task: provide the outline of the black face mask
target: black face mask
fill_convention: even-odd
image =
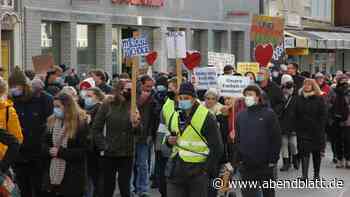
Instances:
[[[123,92],[123,97],[128,101],[132,100],[131,99],[131,90],[126,90],[128,91]]]
[[[289,89],[293,88],[294,84],[292,83],[286,83],[284,86],[284,88]]]
[[[176,95],[175,92],[171,91],[169,91],[168,90],[167,95],[170,99],[174,100]]]

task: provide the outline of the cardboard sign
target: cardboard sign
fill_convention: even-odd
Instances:
[[[243,95],[243,90],[250,84],[250,80],[248,77],[236,76],[220,76],[218,80],[218,87],[220,95],[221,96],[238,97],[242,97]]]
[[[196,68],[194,69],[194,73],[196,81],[196,88],[200,90],[205,90],[211,88],[217,88],[217,69],[214,67],[205,67],[201,68]]]
[[[259,63],[253,62],[240,62],[238,63],[237,64],[237,72],[243,75],[244,75],[248,72],[253,72],[255,75],[256,76],[260,69],[259,67]]]
[[[222,53],[208,52],[208,65],[211,65],[216,67],[218,71],[219,74],[222,74],[223,72],[223,70],[226,65],[230,65],[234,66],[235,64],[235,56],[232,54]]]
[[[125,57],[131,57],[136,56],[145,55],[150,52],[149,44],[146,38],[140,38],[136,39],[134,38],[130,38],[128,39],[124,39],[122,40],[123,52]]]
[[[174,32],[170,32],[166,33],[167,37],[167,41],[168,57],[169,59],[184,58],[186,57],[186,35],[184,31],[176,31]]]
[[[54,59],[52,55],[38,55],[40,56],[36,56],[32,57],[32,59],[34,70],[36,74],[46,74],[48,70],[52,68],[54,65]]]

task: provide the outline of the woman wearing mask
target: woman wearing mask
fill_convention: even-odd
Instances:
[[[59,93],[59,92],[62,88],[64,80],[63,79],[61,76],[63,72],[63,70],[58,66],[54,66],[49,72],[48,70],[45,80],[45,91],[51,95],[52,96],[54,96]]]
[[[92,126],[93,123],[96,115],[101,106],[103,101],[105,98],[105,94],[98,88],[90,88],[86,90],[86,92],[84,100],[84,104],[85,110],[87,110],[88,115],[90,115],[90,124],[88,125]],[[89,151],[88,156],[88,166],[89,184],[88,191],[86,196],[88,197],[92,196],[96,197],[97,196],[98,176],[98,154],[99,154],[94,143],[92,143],[92,150]],[[89,139],[93,140],[94,139],[92,133],[89,134]]]
[[[89,147],[88,132],[88,116],[78,105],[71,95],[63,93],[59,93],[54,99],[54,113],[48,119],[48,127],[47,132],[44,136],[42,153],[46,160],[44,163],[43,190],[44,192],[43,196],[48,197],[83,197],[87,183],[87,164],[86,155]]]
[[[17,182],[21,191],[21,195],[30,197],[39,195],[41,191],[42,175],[41,146],[41,138],[46,130],[47,118],[52,114],[53,104],[53,100],[40,92],[35,86],[33,87],[26,78],[24,73],[17,67],[12,73],[9,78],[10,92],[10,96],[14,103],[14,106],[17,112],[20,122],[25,140],[21,147],[19,156],[15,164],[14,168],[16,175]]]
[[[99,175],[98,194],[102,197],[112,197],[115,189],[115,180],[116,174],[118,171],[118,181],[120,192],[122,197],[130,197],[130,180],[132,171],[134,152],[134,147],[135,135],[139,129],[140,125],[140,117],[138,113],[130,114],[131,90],[131,83],[127,81],[118,81],[113,88],[114,96],[103,103],[94,120],[92,127],[92,131],[95,138],[95,142],[97,147],[100,152],[99,165]]]
[[[321,152],[325,146],[325,127],[327,119],[327,109],[324,100],[321,95],[321,91],[315,80],[311,79],[306,79],[303,84],[304,84],[300,91],[296,101],[295,114],[295,120],[298,148],[299,154],[301,158],[302,164],[302,175],[301,180],[305,180],[308,179],[308,173],[309,165],[310,155],[311,153],[313,158],[314,174],[314,179],[320,179]]]
[[[280,114],[279,118],[282,134],[282,147],[281,152],[283,159],[283,166],[279,171],[288,171],[290,167],[291,158],[293,161],[294,169],[298,169],[297,148],[297,139],[295,131],[295,124],[293,121],[295,118],[296,114],[294,114],[295,110],[296,95],[294,95],[294,89],[295,87],[293,79],[290,75],[284,74],[281,79],[281,86],[283,94],[284,104]],[[289,157],[291,154],[292,158]]]

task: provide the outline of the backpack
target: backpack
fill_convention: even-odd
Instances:
[[[343,122],[347,120],[349,115],[349,104],[348,100],[346,96],[339,96],[337,95],[335,99],[332,111],[333,113],[333,119],[338,122]]]

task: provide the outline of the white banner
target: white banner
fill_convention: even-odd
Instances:
[[[208,52],[208,65],[215,66],[218,70],[219,74],[221,74],[223,73],[223,69],[226,65],[230,65],[234,67],[235,65],[235,57],[233,54],[221,53],[212,52]]]
[[[243,90],[250,84],[250,80],[248,77],[236,76],[220,76],[218,79],[218,87],[220,95],[221,96],[238,97],[242,97],[243,95]]]
[[[168,32],[167,35],[167,43],[168,57],[169,59],[184,58],[186,57],[186,35],[184,31],[179,31],[175,32]]]
[[[217,88],[217,74],[216,70],[218,70],[214,67],[204,67],[200,68],[195,68],[194,71],[196,88],[199,90],[205,90],[211,88]]]

